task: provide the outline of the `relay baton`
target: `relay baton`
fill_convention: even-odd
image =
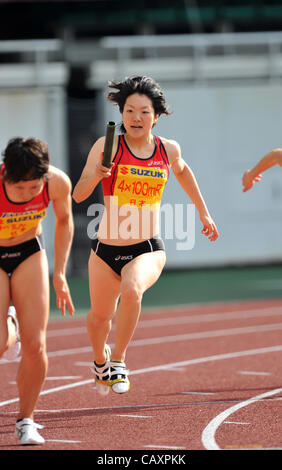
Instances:
[[[115,129],[115,122],[110,121],[107,125],[105,141],[104,148],[103,156],[102,165],[108,168],[112,167],[111,166],[111,160],[112,154],[113,144]]]

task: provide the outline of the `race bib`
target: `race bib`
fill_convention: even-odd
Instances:
[[[143,166],[127,165],[119,165],[113,195],[117,197],[118,205],[121,206],[125,205],[136,206],[137,208],[141,208],[145,205],[158,208],[161,202],[163,190],[168,178],[167,169],[147,168]]]
[[[24,233],[33,228],[38,226],[39,222],[48,214],[45,208],[43,210],[25,213],[15,214],[17,213],[5,213],[1,215],[0,220],[0,238],[9,238],[16,237]]]

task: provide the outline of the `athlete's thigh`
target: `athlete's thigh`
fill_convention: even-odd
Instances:
[[[7,316],[8,310],[10,303],[10,283],[8,275],[5,271],[0,268],[0,324],[0,344],[3,344],[3,342],[6,342],[8,333],[7,320]]]
[[[130,285],[135,287],[143,293],[153,285],[158,279],[165,265],[166,257],[164,250],[159,250],[154,252],[145,253],[137,257],[124,266],[121,273],[122,283],[122,287]]]
[[[120,293],[120,277],[100,258],[91,250],[89,261],[89,287],[91,303],[91,309],[94,315],[98,315],[102,318],[112,318],[115,312]]]
[[[44,249],[35,253],[25,260],[16,268],[11,277],[11,291],[13,303],[16,309],[20,326],[21,338],[22,343],[34,339],[40,339],[40,335],[44,334],[47,327],[49,312],[49,274],[47,257]]]

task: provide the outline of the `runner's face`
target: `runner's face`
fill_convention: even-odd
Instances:
[[[32,200],[35,197],[42,191],[43,185],[43,179],[37,179],[33,180],[25,181],[20,181],[16,183],[5,182],[5,187],[8,197],[14,202],[24,202]]]
[[[123,123],[127,133],[133,136],[139,137],[147,133],[151,132],[152,127],[156,122],[158,118],[154,111],[153,105],[151,100],[148,96],[135,93],[129,96],[126,101],[124,107],[123,114],[122,112]]]

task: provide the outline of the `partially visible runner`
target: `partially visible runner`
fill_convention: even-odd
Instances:
[[[263,157],[259,161],[252,169],[245,171],[242,178],[243,190],[245,192],[252,188],[256,182],[260,181],[262,177],[261,173],[263,173],[277,164],[282,166],[282,148],[276,148],[268,153]]]
[[[33,421],[34,410],[47,373],[48,361],[46,351],[46,331],[49,313],[49,272],[42,231],[41,220],[46,216],[48,204],[52,200],[56,223],[55,227],[53,284],[56,294],[57,306],[64,316],[66,306],[71,316],[75,313],[66,278],[66,268],[73,237],[73,222],[71,200],[71,183],[67,175],[59,169],[49,164],[49,154],[47,146],[44,142],[34,138],[25,139],[18,137],[10,140],[3,154],[3,161],[0,165],[0,295],[1,299],[0,310],[0,356],[12,359],[21,352],[21,359],[18,370],[17,379],[19,395],[19,411],[16,426],[16,434],[23,445],[45,443],[44,439],[37,430],[40,426]]]
[[[218,232],[204,201],[192,171],[182,157],[179,144],[173,140],[153,135],[151,131],[161,114],[169,114],[163,93],[158,84],[150,77],[133,77],[117,83],[111,82],[110,87],[116,91],[108,94],[108,99],[119,107],[122,117],[121,135],[115,136],[111,169],[102,166],[102,159],[105,137],[99,138],[91,149],[80,179],[74,189],[73,197],[78,203],[89,197],[98,183],[102,181],[105,209],[99,228],[97,237],[93,240],[89,263],[89,280],[91,307],[87,320],[88,332],[94,352],[94,369],[97,391],[106,395],[110,389],[117,393],[123,393],[129,390],[129,381],[125,363],[126,352],[139,318],[143,293],[157,281],[164,267],[166,259],[164,244],[159,235],[159,220],[161,197],[171,169],[182,187],[196,207],[203,225],[202,233],[212,241],[217,240]],[[115,312],[116,317],[115,345],[112,352],[107,344],[107,340]]]

